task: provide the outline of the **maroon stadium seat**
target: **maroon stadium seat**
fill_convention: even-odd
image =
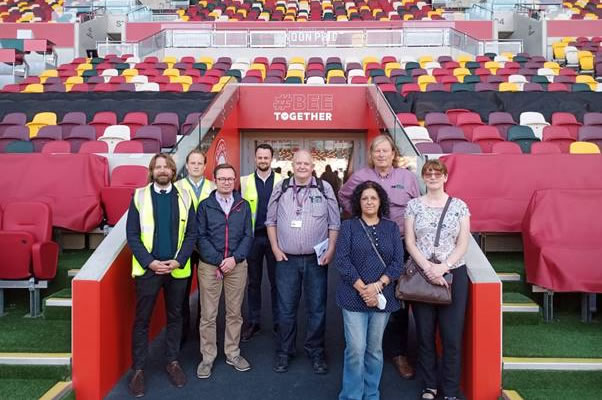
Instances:
[[[135,189],[144,186],[148,181],[148,168],[143,166],[129,165],[117,166],[112,172],[111,177],[111,183],[109,187],[106,187],[101,190],[101,198],[108,224],[112,226],[116,224],[128,208]]]

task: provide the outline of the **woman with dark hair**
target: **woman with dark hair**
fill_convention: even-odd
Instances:
[[[460,199],[451,197],[443,190],[448,178],[448,172],[445,164],[438,160],[428,160],[422,168],[422,177],[426,186],[426,194],[409,202],[406,210],[405,223],[405,242],[407,251],[433,284],[447,286],[451,276],[452,300],[451,304],[441,305],[419,302],[412,302],[418,342],[418,356],[417,367],[423,382],[422,400],[433,400],[440,397],[446,400],[456,400],[460,398],[460,382],[463,329],[468,292],[468,277],[464,257],[468,247],[470,232],[470,215],[467,205]],[[437,358],[435,338],[438,327],[442,342],[441,379],[438,386],[437,377]],[[435,239],[442,214],[443,218],[437,247]],[[438,396],[437,387],[440,386],[443,396]]]
[[[401,306],[394,294],[394,285],[389,284],[400,277],[403,267],[403,248],[397,224],[387,218],[389,214],[389,201],[387,193],[379,184],[372,181],[367,181],[358,185],[353,192],[351,202],[353,218],[343,221],[337,241],[335,263],[341,277],[337,287],[337,304],[342,308],[346,346],[344,355],[343,382],[339,400],[379,399],[379,386],[383,365],[382,340],[384,331],[391,312],[398,310]]]

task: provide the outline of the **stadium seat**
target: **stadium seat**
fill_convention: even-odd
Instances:
[[[452,153],[475,154],[483,153],[481,148],[478,144],[469,142],[457,142],[459,143],[454,143],[452,147]]]
[[[85,113],[81,112],[67,112],[62,119],[58,124],[62,130],[62,137],[64,138],[69,137],[71,130],[76,126],[86,125],[87,118]]]
[[[114,147],[113,153],[118,154],[123,154],[144,153],[144,148],[143,144],[139,141],[129,140],[125,140],[127,141],[122,141],[116,144],[115,149]]]
[[[586,126],[580,128],[578,136],[578,140],[581,141],[594,143],[600,147],[602,144],[602,126],[594,126],[590,125]]]
[[[505,141],[507,138],[507,132],[510,127],[517,125],[513,118],[511,114],[506,112],[492,112],[489,114],[488,121],[489,125],[496,127],[500,134]]]
[[[108,143],[109,148],[109,152],[113,152],[115,145],[121,141],[130,140],[131,138],[130,128],[125,125],[111,125],[106,128],[103,135],[96,140],[101,141]]]
[[[130,130],[130,135],[134,136],[136,132],[140,127],[148,125],[148,115],[144,112],[129,112],[124,115],[123,120],[118,124],[128,126]]]
[[[47,125],[56,125],[57,121],[56,113],[52,112],[41,112],[34,115],[33,120],[25,125],[29,127],[29,132],[30,138],[36,136],[40,128]]]
[[[600,154],[600,150],[599,146],[594,143],[577,141],[570,144],[570,154]]]
[[[71,153],[71,145],[68,141],[62,140],[54,140],[48,142],[44,144],[41,150],[41,153],[49,154],[58,153]]]
[[[534,142],[531,147],[531,154],[560,154],[561,150],[557,144],[553,142]],[[545,136],[545,131],[544,134]]]
[[[148,168],[143,166],[131,165],[122,165],[114,168],[111,174],[110,186],[101,189],[101,199],[107,220],[107,223],[112,226],[116,224],[128,208],[135,189],[146,185],[148,181]]]
[[[413,144],[424,142],[433,142],[426,128],[421,126],[408,126],[403,128],[409,138]]]
[[[200,113],[191,113],[187,115],[187,116],[184,123],[182,125],[180,129],[180,134],[183,135],[189,135],[193,128],[194,128],[198,125],[202,114]]]
[[[442,127],[438,133],[437,142],[441,147],[444,153],[451,153],[453,149],[453,144],[460,142],[466,142],[468,141],[464,135],[463,131],[460,128],[453,126],[449,127]]]
[[[136,133],[132,135],[132,140],[136,141],[140,141],[143,145],[144,153],[157,153],[161,152],[162,145],[161,140],[161,128],[156,126],[145,126],[138,129]]]
[[[101,112],[97,112],[94,116],[92,120],[88,125],[93,126],[96,131],[96,137],[97,139],[103,135],[105,130],[108,126],[117,124],[117,117],[115,112],[109,111],[105,111]]]
[[[540,140],[534,133],[531,127],[522,125],[512,126],[508,131],[508,136],[507,140],[518,144],[520,147],[523,153],[530,153],[531,144]]]
[[[40,153],[45,144],[51,141],[60,140],[62,139],[62,135],[61,128],[56,125],[48,125],[40,128],[36,136],[30,139],[34,146],[34,151]]]
[[[449,121],[452,125],[456,125],[457,118],[459,114],[465,113],[467,112],[471,112],[470,110],[466,109],[449,109],[445,111]]]
[[[567,128],[560,126],[548,126],[543,128],[543,142],[549,142],[553,143],[564,153],[568,153],[569,151],[570,144],[577,139],[571,135]]]
[[[403,127],[404,126],[418,126],[420,125],[417,118],[415,114],[411,113],[397,113],[396,115]]]
[[[553,112],[552,115],[552,126],[560,126],[566,128],[571,136],[576,140],[578,136],[579,128],[583,125],[577,121],[575,117],[572,113],[562,112]]]
[[[27,127],[20,125],[15,125],[13,126],[8,126],[0,138],[0,152],[5,152],[6,146],[14,142],[22,142],[24,141],[29,142],[29,130]]]
[[[583,122],[585,126],[602,126],[602,113],[600,112],[587,112],[589,113],[585,113],[583,118]]]
[[[90,141],[82,142],[79,148],[78,153],[86,154],[97,153],[109,153],[109,146],[107,142],[95,140]]]
[[[541,141],[543,134],[543,128],[550,125],[545,119],[541,113],[537,112],[521,112],[519,119],[519,124],[530,127],[537,138]]]
[[[509,154],[521,154],[523,153],[521,148],[517,143],[504,141],[505,142],[499,142],[494,144],[492,148],[492,153]]]
[[[438,143],[426,142],[420,142],[415,145],[418,151],[422,154],[442,154],[443,152],[442,148],[441,147]]]
[[[468,141],[472,141],[473,131],[476,127],[484,125],[479,114],[472,112],[465,112],[457,115],[456,123],[455,125],[461,128],[464,134]]]
[[[476,126],[472,133],[472,141],[480,146],[483,153],[491,153],[494,144],[499,142],[504,141],[500,134],[498,130],[493,126],[484,125],[484,126]]]
[[[0,271],[0,279],[15,280],[27,280],[31,278],[38,280],[52,280],[56,274],[59,248],[58,244],[52,242],[52,220],[51,209],[47,204],[40,202],[26,202],[20,201],[6,204],[2,217],[2,228],[0,232],[0,250],[3,255],[3,267]]]
[[[435,141],[437,140],[438,131],[443,127],[448,126],[452,126],[447,115],[448,114],[437,112],[432,112],[425,115],[425,126],[427,129],[432,140]]]
[[[177,136],[179,128],[179,119],[177,113],[167,112],[162,113],[158,113],[155,117],[151,125],[160,127],[161,129],[162,147],[171,147],[176,144]]]
[[[27,117],[25,113],[17,112],[15,113],[8,113],[4,115],[2,121],[0,121],[0,136],[2,136],[5,131],[9,126],[24,125],[27,123]]]

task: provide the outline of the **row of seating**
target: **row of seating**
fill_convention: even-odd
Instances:
[[[85,112],[66,112],[59,122],[55,112],[42,112],[35,114],[31,121],[27,123],[27,117],[25,113],[18,112],[5,114],[0,122],[0,138],[4,138],[11,127],[20,127],[13,132],[17,131],[28,138],[34,138],[40,135],[43,128],[50,127],[56,127],[51,130],[45,129],[49,137],[57,139],[68,139],[73,137],[75,128],[80,127],[86,127],[77,130],[82,139],[93,140],[97,139],[104,135],[106,129],[110,126],[116,125],[123,126],[128,129],[128,133],[136,134],[138,129],[150,125],[160,129],[163,147],[170,147],[175,144],[177,135],[187,135],[198,123],[200,113],[189,113],[184,122],[180,125],[178,114],[171,112],[165,112],[157,113],[151,122],[146,112],[127,112],[119,122],[116,112],[110,111],[102,111],[94,114],[92,120],[88,121]]]
[[[583,37],[574,38],[566,37],[559,41],[552,44],[553,55],[554,59],[572,68],[578,68],[583,71],[588,73],[593,71],[596,76],[602,76],[602,48],[600,44],[602,37],[593,37],[590,39]]]
[[[571,19],[575,20],[579,20],[583,19],[588,20],[596,20],[602,17],[602,3],[598,0],[565,0],[562,4],[564,8],[570,12]]]
[[[0,3],[0,22],[23,23],[43,22],[52,21],[52,12],[62,12],[64,0],[35,0],[31,1],[15,0],[5,0]]]
[[[427,20],[442,20],[443,9],[434,9],[426,1],[406,0],[399,1],[373,0],[333,0],[272,0],[248,2],[240,2],[229,0],[201,0],[199,4],[178,10],[179,19],[183,21],[296,21],[358,21]]]
[[[399,113],[397,116],[413,144],[425,142],[435,142],[440,144],[444,153],[453,152],[453,145],[459,142],[472,142],[477,144],[485,154],[493,151],[492,146],[497,142],[510,141],[519,143],[524,152],[529,152],[533,143],[539,141],[552,142],[558,146],[560,151],[568,153],[573,142],[580,141],[593,143],[598,146],[602,146],[602,113],[587,113],[585,120],[588,124],[584,126],[578,122],[573,114],[561,112],[552,113],[552,126],[545,119],[542,114],[535,112],[525,112],[520,115],[520,125],[514,120],[511,114],[504,112],[492,112],[489,116],[489,126],[483,122],[479,114],[463,109],[454,109],[444,113],[427,113],[422,125],[413,113]]]
[[[104,154],[108,153],[121,154],[134,154],[145,153],[156,154],[160,148],[155,140],[148,140],[140,138],[129,140],[120,140],[111,147],[109,141],[99,140],[80,141],[78,137],[67,140],[51,140],[42,144],[34,140],[30,141],[17,139],[10,141],[0,138],[0,153],[30,153],[39,152],[45,154],[66,154],[70,153],[91,154]]]
[[[229,82],[235,78],[229,76],[221,78],[215,83],[209,83],[207,79],[201,79],[202,82],[193,83],[192,78],[188,77],[180,77],[176,79],[163,77],[149,78],[150,81],[142,82],[136,77],[131,83],[118,83],[114,82],[106,83],[79,83],[75,84],[71,83],[64,84],[60,83],[54,84],[8,84],[3,87],[2,92],[11,93],[62,93],[71,92],[75,93],[98,92],[140,92],[144,91],[157,92],[203,92],[207,93],[214,92],[220,92],[225,86]],[[157,78],[165,78],[166,82],[161,82],[162,80]],[[143,75],[138,78],[146,78]],[[299,83],[297,82],[288,82],[291,83]]]
[[[519,144],[509,141],[501,141],[493,144],[490,153],[493,154],[525,154],[524,150]],[[553,142],[544,142],[536,141],[531,144],[529,151],[530,154],[558,154],[562,153],[560,146]],[[600,147],[593,143],[577,141],[570,144],[569,154],[600,154]],[[482,148],[479,144],[465,141],[459,141],[453,144],[450,154],[451,153],[474,154],[479,154],[483,153]],[[427,142],[420,142],[414,145],[421,154],[446,154],[443,148],[439,143]]]

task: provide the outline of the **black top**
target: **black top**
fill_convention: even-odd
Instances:
[[[264,182],[256,173],[254,174],[256,187],[258,196],[255,225],[255,231],[264,231],[268,205],[270,197],[271,196],[274,184],[274,174],[273,170],[267,180]]]

